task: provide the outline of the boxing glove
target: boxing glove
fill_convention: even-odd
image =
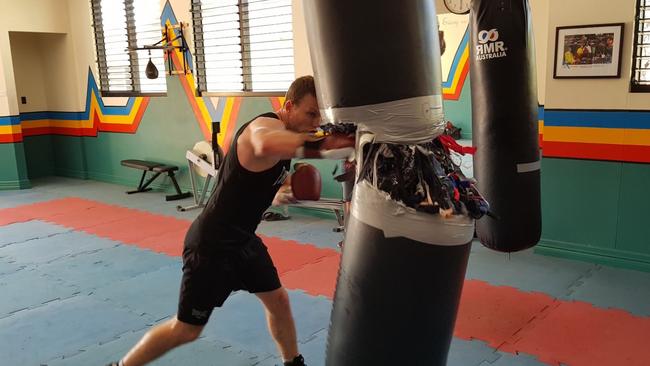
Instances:
[[[304,145],[296,150],[296,157],[301,158],[314,158],[337,159],[345,159],[352,155],[354,151],[355,141],[355,135],[334,133],[321,138],[305,141]]]
[[[304,163],[296,164],[295,171],[291,177],[291,185],[293,196],[296,200],[310,200],[315,201],[320,199],[321,189],[321,175],[317,168],[310,164]]]

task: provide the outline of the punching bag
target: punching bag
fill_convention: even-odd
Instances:
[[[534,48],[530,10],[527,0],[473,0],[470,14],[471,20],[470,74],[471,81],[473,144],[478,149],[474,155],[474,176],[478,182],[478,188],[489,203],[492,215],[479,220],[476,227],[477,235],[482,244],[489,248],[504,252],[514,252],[534,246],[539,240],[541,232],[540,175],[540,155],[538,133],[536,78],[534,63]]]
[[[432,196],[433,205],[418,204],[420,190],[407,193],[409,187],[423,187],[412,180],[400,182],[403,177],[428,177],[428,183],[439,183],[434,171],[442,170],[431,149],[442,152],[441,146],[431,143],[445,128],[442,105],[440,54],[434,1],[428,0],[363,2],[343,0],[304,0],[304,6],[310,50],[323,122],[357,124],[357,181],[353,195],[351,212],[346,229],[345,244],[335,292],[327,343],[326,366],[445,365],[452,336],[474,229],[474,221],[465,215],[455,214],[448,217],[421,211],[427,209],[435,212],[445,205],[444,193],[450,191],[441,184]]]

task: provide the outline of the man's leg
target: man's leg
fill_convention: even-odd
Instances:
[[[265,308],[269,331],[275,341],[284,361],[290,361],[299,355],[297,343],[296,331],[288,296],[286,289],[282,288],[268,292],[254,293],[262,302]]]
[[[183,344],[191,342],[198,338],[204,326],[193,325],[180,321],[175,317],[149,330],[143,337],[127,354],[122,360],[123,366],[140,366],[152,361],[161,356],[168,351]]]

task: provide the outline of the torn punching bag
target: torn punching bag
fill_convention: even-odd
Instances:
[[[326,366],[445,365],[451,341],[475,223],[468,212],[481,212],[484,202],[471,183],[449,159],[449,151],[437,138],[445,129],[442,105],[440,55],[434,4],[431,0],[383,1],[372,3],[342,0],[305,0],[304,7],[319,102],[324,123],[357,123],[357,177],[334,300],[327,345]]]
[[[471,41],[470,64],[473,128],[473,145],[477,147],[474,159],[474,174],[481,192],[490,204],[492,215],[477,222],[477,236],[485,246],[502,252],[514,252],[534,246],[539,240],[541,232],[540,175],[540,155],[538,135],[537,99],[532,28],[530,11],[527,0],[509,0],[503,1],[473,0],[471,12]]]

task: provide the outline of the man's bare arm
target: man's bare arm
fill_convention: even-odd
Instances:
[[[306,134],[298,133],[285,129],[284,124],[279,120],[261,117],[251,124],[251,144],[253,148],[254,156],[264,158],[288,159],[296,157],[296,152],[310,137]]]
[[[318,138],[305,133],[298,133],[284,129],[284,125],[281,121],[270,118],[258,118],[251,126],[250,142],[256,157],[263,158],[283,159],[298,158],[314,158],[337,159],[345,158],[351,154],[354,149],[355,143],[355,139],[354,135],[333,134]]]

